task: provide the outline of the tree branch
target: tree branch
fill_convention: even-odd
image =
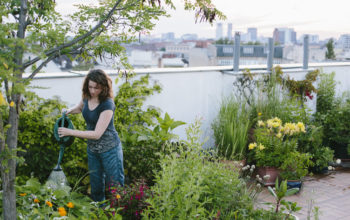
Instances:
[[[44,62],[40,64],[40,66],[35,69],[28,78],[29,79],[33,79],[34,76],[48,63],[55,58],[58,57],[58,53],[57,53],[55,54],[54,54],[47,58]]]
[[[61,50],[71,46],[82,40],[83,40],[90,36],[104,24],[113,14],[119,4],[120,4],[121,0],[118,0],[113,7],[109,12],[105,18],[101,19],[99,23],[96,25],[89,31],[83,35],[80,36],[76,38],[65,44],[63,44],[46,52],[45,53],[46,56],[50,56],[55,53]],[[24,70],[24,69],[40,60],[41,59],[39,56],[29,61],[22,65],[22,69]]]

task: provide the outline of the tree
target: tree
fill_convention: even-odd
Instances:
[[[332,38],[330,39],[329,40],[326,45],[327,49],[326,54],[326,59],[330,59],[334,60],[336,57],[334,51],[334,42]]]
[[[16,194],[15,189],[17,140],[18,136],[18,121],[23,97],[26,93],[26,87],[34,76],[47,64],[58,56],[66,55],[73,59],[83,59],[87,60],[94,56],[103,59],[107,56],[118,57],[121,65],[130,69],[121,43],[133,41],[139,32],[152,29],[156,20],[161,16],[166,15],[165,6],[175,9],[171,0],[100,0],[97,6],[78,5],[78,11],[71,16],[72,22],[55,11],[56,0],[0,0],[0,85],[3,89],[0,93],[0,155],[3,195],[3,219],[16,219]],[[186,0],[184,4],[186,10],[196,10],[196,21],[206,21],[213,22],[216,18],[223,19],[223,14],[214,7],[209,0]],[[30,69],[30,77],[24,78],[22,74]]]

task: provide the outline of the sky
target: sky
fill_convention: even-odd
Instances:
[[[221,11],[226,15],[227,19],[222,21],[216,21],[223,23],[225,35],[227,33],[226,28],[228,23],[232,23],[233,29],[233,33],[237,31],[246,33],[248,27],[256,27],[258,30],[258,36],[272,37],[273,29],[285,27],[292,28],[297,32],[297,39],[303,34],[318,34],[321,40],[332,37],[337,39],[342,34],[350,34],[350,12],[349,10],[350,0],[345,0],[265,0],[211,0],[217,9]],[[185,33],[196,34],[200,37],[211,38],[215,38],[216,22],[211,25],[208,23],[195,23],[195,12],[191,12],[183,10],[183,0],[173,0],[177,10],[169,10],[170,17],[161,17],[156,26],[151,32],[152,35],[159,36],[163,33],[174,32],[176,37],[180,37]],[[76,3],[87,3],[96,2],[96,0],[56,0],[58,10],[64,14],[73,10],[72,5]]]

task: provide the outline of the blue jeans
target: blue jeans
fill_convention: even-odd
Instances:
[[[114,184],[119,184],[124,185],[124,176],[123,159],[122,144],[120,143],[119,145],[106,152],[102,153],[95,153],[88,149],[87,148],[88,160],[88,165],[90,176],[91,192],[91,196],[94,201],[101,201],[105,200],[105,187],[110,186]]]

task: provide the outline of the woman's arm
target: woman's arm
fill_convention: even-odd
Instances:
[[[83,100],[81,100],[77,105],[72,108],[68,109],[62,109],[62,112],[66,111],[66,114],[77,114],[82,112],[83,104]]]
[[[89,139],[96,140],[100,139],[100,138],[103,134],[108,126],[113,115],[113,111],[111,110],[104,110],[100,115],[98,120],[94,131],[88,131],[74,130],[63,127],[59,127],[58,132],[60,137],[69,136],[74,136],[76,137]]]

